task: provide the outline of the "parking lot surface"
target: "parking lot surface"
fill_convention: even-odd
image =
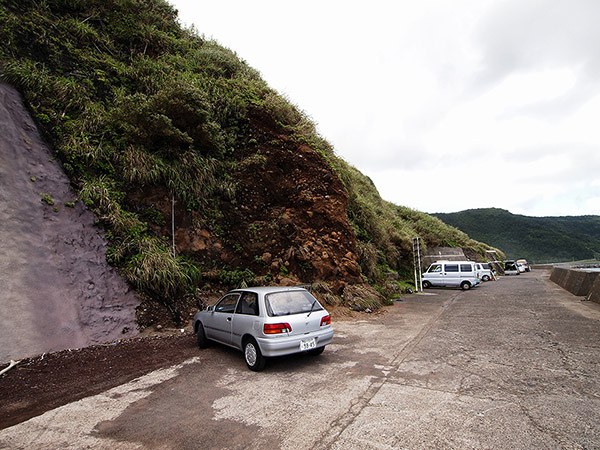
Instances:
[[[538,271],[489,282],[469,291],[433,289],[417,295],[406,295],[382,314],[366,314],[357,321],[336,321],[334,342],[318,357],[303,355],[272,359],[262,373],[248,371],[241,353],[217,344],[176,366],[165,367],[107,391],[52,410],[20,424],[0,431],[0,448],[191,449],[201,448],[370,449],[450,449],[585,449],[600,448],[600,306],[573,296],[548,280],[548,272]]]

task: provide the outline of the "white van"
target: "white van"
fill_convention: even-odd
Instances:
[[[424,288],[429,288],[433,286],[447,286],[456,287],[460,286],[464,290],[468,290],[481,282],[480,274],[477,269],[477,263],[470,261],[437,261],[429,266],[426,272],[422,273],[422,283]]]

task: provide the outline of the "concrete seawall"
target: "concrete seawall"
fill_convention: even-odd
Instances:
[[[554,267],[550,276],[550,280],[575,295],[588,297],[589,300],[600,303],[600,272],[587,271],[583,270],[577,270],[559,267]]]

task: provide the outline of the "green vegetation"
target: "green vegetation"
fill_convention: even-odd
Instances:
[[[51,195],[47,193],[41,193],[41,201],[46,204],[50,206],[54,205],[55,203]]]
[[[530,262],[537,263],[559,262],[597,258],[600,253],[600,216],[542,217],[531,217],[512,214],[504,209],[490,208],[469,210],[455,213],[444,214],[440,213],[434,215],[445,222],[453,225],[477,239],[482,240],[503,249],[508,257],[513,259],[524,258]]]
[[[0,0],[0,78],[18,88],[78,191],[80,199],[97,214],[112,243],[107,257],[137,289],[168,304],[195,290],[202,278],[203,266],[189,255],[173,254],[166,232],[157,232],[171,221],[162,210],[134,204],[133,193],[153,188],[197,215],[200,224],[240,253],[244,249],[240,242],[227,242],[228,221],[219,205],[238,205],[238,186],[232,174],[244,166],[260,172],[269,164],[251,127],[249,117],[251,110],[271,118],[290,142],[310,146],[332,167],[344,185],[348,196],[348,217],[354,232],[363,276],[373,284],[381,284],[387,272],[393,271],[410,280],[411,238],[421,236],[428,245],[461,245],[482,256],[489,247],[428,215],[383,201],[371,180],[336,156],[331,145],[317,133],[314,123],[301,110],[267,86],[258,73],[233,52],[178,25],[176,11],[164,0]],[[267,264],[257,262],[252,260],[264,273],[256,274],[248,268],[231,268],[212,263],[219,271],[219,281],[227,285],[242,285],[271,278]],[[248,242],[259,237],[262,225],[250,223],[246,228]],[[270,146],[284,149],[283,141],[271,140]],[[310,270],[310,262],[305,262],[300,270]],[[288,275],[288,269],[281,265],[281,275]]]
[[[244,144],[245,110],[250,103],[258,103],[275,95],[260,78],[257,72],[238,59],[234,53],[179,26],[174,8],[162,0],[85,1],[71,0],[28,1],[1,1],[0,57],[3,80],[19,88],[69,175],[79,186],[81,199],[98,214],[110,232],[112,244],[109,258],[139,290],[166,300],[193,289],[201,271],[194,262],[179,256],[173,257],[164,238],[152,235],[146,223],[165,223],[161,215],[147,211],[139,214],[126,205],[126,193],[135,187],[161,185],[189,208],[212,207],[215,198],[231,195],[235,188],[223,175],[226,165],[223,156]]]
[[[335,163],[349,193],[349,205],[348,212],[357,240],[360,262],[363,273],[372,282],[379,283],[387,272],[397,272],[409,281],[412,276],[412,238],[421,237],[426,251],[427,246],[440,246],[461,247],[469,249],[484,259],[485,251],[493,248],[472,239],[464,233],[427,214],[405,207],[395,205],[382,199],[372,181],[353,167],[336,157]]]

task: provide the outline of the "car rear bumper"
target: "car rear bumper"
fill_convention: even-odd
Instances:
[[[322,347],[331,343],[334,332],[333,327],[329,327],[319,331],[301,335],[290,336],[264,337],[256,339],[263,356],[269,357],[280,356],[302,352],[300,349],[300,341],[315,337],[316,341],[316,348]]]

